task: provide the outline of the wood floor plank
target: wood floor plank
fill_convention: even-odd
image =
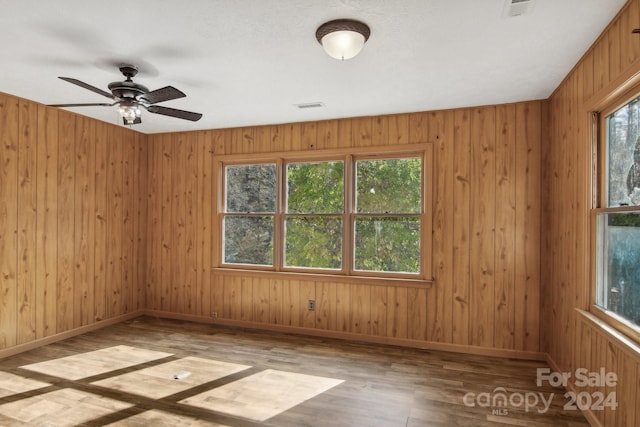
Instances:
[[[543,362],[507,359],[379,345],[145,317],[141,317],[0,360],[0,390],[20,385],[11,395],[0,396],[0,425],[18,425],[22,422],[44,422],[44,413],[68,414],[68,419],[47,419],[48,425],[62,425],[71,421],[87,426],[110,425],[196,425],[251,426],[464,426],[521,425],[588,426],[580,411],[565,411],[564,389],[536,386],[537,369],[546,366]],[[477,397],[502,391],[509,395],[533,393],[552,399],[547,409],[540,404],[527,409],[513,399],[500,413]],[[48,364],[66,362],[65,373],[27,369],[27,365]],[[169,389],[167,375],[183,369],[193,374]],[[74,370],[74,365],[85,372],[77,378],[68,377]],[[219,375],[210,370],[210,366],[221,366]],[[153,392],[145,393],[145,387],[152,387]]]

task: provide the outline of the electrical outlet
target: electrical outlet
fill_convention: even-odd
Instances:
[[[315,311],[316,300],[308,300],[308,310],[311,311]]]
[[[211,316],[213,319],[217,319],[218,318],[218,314],[217,312],[213,312],[212,311]]]

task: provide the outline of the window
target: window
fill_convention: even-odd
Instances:
[[[363,156],[346,155],[333,158],[311,159],[276,158],[266,160],[262,163],[242,163],[234,159],[221,161],[223,202],[221,208],[222,248],[221,265],[227,267],[255,268],[264,270],[356,275],[385,275],[424,278],[425,232],[424,224],[425,206],[424,152],[412,152],[392,157],[367,155]]]
[[[621,107],[604,114],[602,128],[604,132],[600,149],[600,165],[599,172],[600,182],[599,207],[596,211],[596,305],[619,321],[634,329],[640,327],[640,98],[636,98]]]

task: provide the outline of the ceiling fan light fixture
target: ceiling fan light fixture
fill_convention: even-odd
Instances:
[[[122,102],[119,107],[119,112],[126,124],[135,124],[137,120],[141,118],[141,111],[138,104],[135,102]]]
[[[316,38],[328,55],[339,60],[346,60],[355,57],[362,49],[370,35],[370,28],[364,23],[356,20],[346,19],[338,19],[323,24],[316,30]]]

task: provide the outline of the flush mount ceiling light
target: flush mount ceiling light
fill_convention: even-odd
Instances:
[[[333,58],[341,60],[346,60],[354,57],[361,51],[370,34],[370,28],[365,24],[359,21],[348,19],[339,19],[325,23],[318,28],[316,32],[316,37],[318,41],[323,47],[326,53]]]

